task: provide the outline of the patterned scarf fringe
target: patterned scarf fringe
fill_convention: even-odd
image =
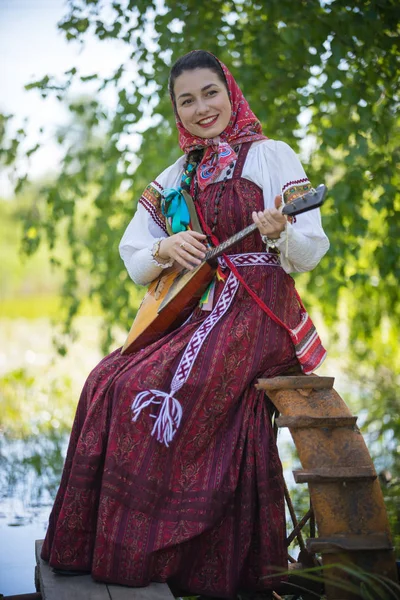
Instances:
[[[289,330],[289,334],[295,347],[296,355],[300,363],[304,374],[308,375],[315,371],[322,363],[325,360],[327,353],[322,344],[320,338],[312,321],[308,313],[304,310],[299,324],[294,330]]]

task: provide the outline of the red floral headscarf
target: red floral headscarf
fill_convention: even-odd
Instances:
[[[232,109],[230,121],[224,131],[218,136],[214,138],[202,138],[192,135],[183,125],[178,115],[174,101],[173,102],[179,136],[179,146],[186,154],[195,149],[206,147],[204,155],[197,169],[197,179],[200,190],[216,180],[218,176],[232,161],[238,158],[231,145],[268,138],[262,134],[261,124],[251,110],[238,85],[228,69],[218,58],[214,57],[221,67],[225,77]]]

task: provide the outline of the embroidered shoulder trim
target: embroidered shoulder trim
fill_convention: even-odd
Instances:
[[[286,183],[282,188],[282,191],[285,205],[292,202],[299,197],[311,190],[312,188],[311,184],[307,178],[297,180]]]
[[[147,186],[143,192],[139,202],[145,208],[152,218],[155,223],[166,233],[168,233],[166,228],[165,219],[161,211],[161,196],[162,188],[158,182],[154,181]]]

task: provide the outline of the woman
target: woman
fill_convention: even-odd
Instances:
[[[96,580],[135,586],[147,585],[150,581],[167,581],[192,594],[232,597],[240,590],[264,590],[273,584],[265,577],[274,569],[287,567],[282,471],[272,431],[267,400],[253,385],[258,377],[271,377],[300,367],[289,335],[260,308],[222,260],[218,276],[201,303],[182,326],[137,353],[121,355],[119,349],[104,359],[87,378],[78,407],[60,487],[41,556],[57,569],[90,571]],[[298,324],[301,311],[289,272],[313,269],[329,247],[317,211],[308,212],[289,224],[279,210],[282,196],[287,203],[311,188],[297,156],[286,144],[267,139],[228,69],[209,52],[195,51],[179,59],[171,69],[170,88],[183,156],[147,187],[120,244],[120,253],[133,280],[146,286],[173,263],[192,269],[203,260],[208,242],[223,241],[254,221],[258,229],[228,253],[235,269],[252,291],[291,329]],[[206,235],[193,231],[181,190],[190,190]]]

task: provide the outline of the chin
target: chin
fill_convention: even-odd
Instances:
[[[218,136],[223,132],[218,129],[212,129],[214,128],[207,130],[206,131],[202,130],[196,134],[197,136],[205,139],[209,138],[213,138]]]

